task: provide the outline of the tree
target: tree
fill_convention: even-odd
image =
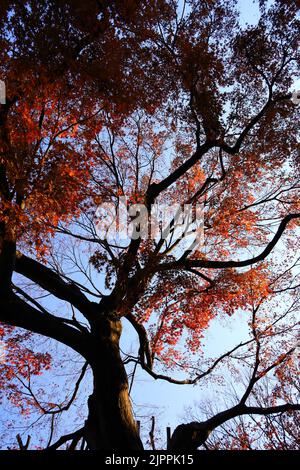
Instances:
[[[0,180],[1,198],[0,315],[9,361],[1,365],[1,380],[8,397],[25,412],[33,407],[52,418],[48,450],[61,447],[115,450],[139,450],[143,447],[130,402],[127,363],[144,369],[151,377],[173,383],[196,384],[238,353],[252,372],[238,403],[200,422],[178,425],[168,445],[171,450],[193,450],[206,443],[210,432],[232,419],[245,415],[282,416],[281,426],[288,434],[300,405],[281,385],[284,373],[292,385],[295,378],[296,316],[298,308],[296,248],[299,219],[299,145],[297,140],[299,109],[292,99],[291,86],[299,70],[297,2],[275,1],[269,8],[261,1],[258,25],[243,27],[238,22],[235,1],[216,0],[209,2],[140,1],[38,2],[29,0],[26,4],[10,1],[2,3],[1,44],[1,72],[7,84],[7,102],[1,105],[0,123],[1,157]],[[204,243],[190,244],[192,225],[182,239],[176,212],[152,237],[100,237],[99,228],[103,215],[94,216],[97,207],[111,202],[117,209],[124,198],[149,212],[154,204],[202,206],[204,210]],[[42,349],[34,350],[39,334],[81,358],[82,366],[69,401],[62,404],[38,397],[30,384],[33,377],[50,368],[51,356]],[[232,315],[241,310],[251,312],[250,327],[252,338],[206,364],[200,354],[203,337],[214,317]],[[85,376],[92,373],[92,392],[88,399],[88,415],[79,429],[52,442],[55,416],[70,408]],[[122,322],[130,322],[139,339],[138,352],[124,357],[120,348]],[[275,385],[266,401],[258,400],[257,388],[265,375],[274,377]],[[176,367],[192,372],[183,380],[162,373],[162,367]],[[130,223],[138,233],[141,228],[140,212],[131,212]],[[60,303],[59,313],[49,311],[55,303],[41,300],[40,291]],[[73,257],[66,257],[66,246],[73,242]],[[198,356],[197,370],[189,367],[192,359]],[[288,298],[292,308],[284,309]],[[242,442],[238,428],[235,438]]]

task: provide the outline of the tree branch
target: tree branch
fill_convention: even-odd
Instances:
[[[86,297],[75,284],[71,284],[64,281],[57,273],[35,260],[30,258],[23,254],[17,252],[15,267],[15,271],[36,283],[45,290],[62,300],[69,302],[76,308],[88,319],[92,316],[91,309],[94,304],[87,299]]]
[[[85,349],[86,339],[85,335],[77,330],[65,324],[64,319],[45,312],[41,313],[40,311],[29,305],[15,294],[11,293],[6,298],[0,297],[0,321],[6,324],[22,328],[45,336],[56,340],[70,347],[81,354],[83,354]]]
[[[78,439],[77,443],[82,436],[83,438],[85,428],[84,427],[74,432],[60,437],[57,442],[44,449],[44,451],[47,451],[56,450],[60,447],[65,443],[71,440]]]
[[[218,414],[204,422],[194,422],[179,425],[175,430],[171,438],[168,450],[177,451],[195,451],[199,446],[204,444],[210,433],[217,427],[223,424],[227,421],[241,415],[251,415],[255,414],[260,415],[267,415],[292,411],[300,411],[300,404],[285,403],[287,404],[270,407],[250,407],[240,404]]]
[[[161,271],[173,269],[182,268],[186,269],[196,267],[210,269],[220,269],[240,267],[245,267],[256,263],[265,259],[269,255],[280,239],[286,227],[291,220],[298,218],[300,218],[300,213],[296,213],[287,215],[281,222],[276,233],[273,238],[268,244],[264,250],[258,255],[252,258],[246,260],[238,261],[233,260],[225,261],[210,260],[200,259],[187,259],[188,252],[183,253],[185,254],[178,260],[173,262],[163,263],[157,266],[157,270]]]

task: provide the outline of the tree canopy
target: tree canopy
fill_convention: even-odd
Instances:
[[[76,1],[29,0],[25,2],[5,0],[0,5],[0,77],[6,84],[6,102],[0,105],[0,322],[0,337],[6,351],[0,365],[1,400],[27,417],[38,416],[46,437],[37,447],[54,450],[59,448],[121,450],[141,450],[143,446],[130,396],[136,372],[142,370],[154,379],[177,385],[197,384],[200,400],[202,383],[218,388],[218,371],[225,370],[239,387],[230,406],[224,398],[221,410],[211,402],[197,418],[195,410],[187,411],[186,423],[178,425],[167,444],[170,450],[257,448],[272,449],[299,448],[299,378],[297,374],[297,335],[299,323],[299,105],[292,95],[299,72],[299,3],[295,0],[258,1],[258,21],[254,24],[242,24],[236,0]],[[170,207],[201,207],[201,240],[193,243],[193,225],[181,236],[177,214],[171,214],[152,236],[122,237],[100,236],[99,227],[104,218],[98,207],[118,207],[125,199],[133,211],[128,220],[140,230],[137,208]],[[203,350],[208,329],[220,318],[226,332],[226,322],[242,313],[250,334],[218,357]],[[55,388],[55,372],[59,366],[68,376],[65,396]],[[121,350],[122,326],[137,340],[133,351]],[[80,401],[87,409],[73,412],[71,423],[64,417]],[[60,416],[75,427],[65,432]],[[16,432],[3,428],[3,440]],[[14,446],[25,446],[20,436]]]

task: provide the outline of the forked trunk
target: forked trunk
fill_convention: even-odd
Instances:
[[[100,334],[96,333],[94,342],[90,346],[91,350],[90,361],[94,378],[94,387],[92,395],[89,397],[88,406],[89,413],[86,423],[86,433],[85,437],[89,449],[94,450],[98,449],[114,451],[129,450],[142,450],[143,446],[139,436],[137,425],[133,415],[131,403],[128,388],[128,381],[126,371],[120,356],[119,343],[121,331],[121,322],[118,320],[105,320],[99,327]]]

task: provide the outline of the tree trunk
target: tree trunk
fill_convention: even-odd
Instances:
[[[85,436],[89,449],[94,450],[98,449],[114,451],[129,450],[142,450],[143,446],[139,436],[137,425],[133,415],[128,389],[128,381],[126,371],[120,356],[119,342],[121,331],[121,321],[118,319],[102,319],[101,322],[93,326],[92,334],[94,339],[89,346],[89,360],[93,372],[94,386],[93,392],[88,401],[88,417],[86,423],[86,431]]]

